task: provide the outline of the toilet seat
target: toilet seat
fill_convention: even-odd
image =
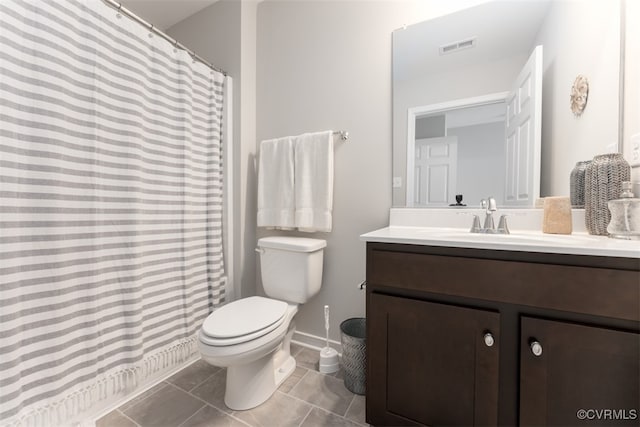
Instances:
[[[201,341],[207,345],[216,346],[229,346],[250,341],[265,335],[274,330],[284,322],[289,304],[283,301],[256,296],[236,300],[209,314],[202,327]]]

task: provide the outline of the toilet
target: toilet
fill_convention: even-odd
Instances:
[[[227,367],[227,374],[224,404],[234,410],[246,410],[257,406],[267,400],[295,369],[296,363],[290,352],[290,342],[295,329],[293,319],[299,307],[319,292],[322,279],[323,251],[327,241],[317,239],[294,237],[268,237],[259,239],[256,251],[260,253],[261,275],[264,291],[267,297],[255,296],[244,298],[227,304],[211,313],[204,322],[199,333],[198,346],[202,359],[215,366]]]

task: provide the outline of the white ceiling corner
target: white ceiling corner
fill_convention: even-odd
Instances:
[[[131,11],[141,18],[163,31],[167,29],[188,17],[217,2],[219,0],[117,0],[127,9]]]

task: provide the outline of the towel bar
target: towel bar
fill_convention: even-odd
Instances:
[[[348,140],[349,135],[348,131],[334,131],[333,134],[335,135],[339,135],[341,139],[341,140],[345,141]]]

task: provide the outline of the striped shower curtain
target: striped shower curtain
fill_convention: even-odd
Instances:
[[[187,360],[197,353],[196,333],[207,314],[224,299],[222,247],[222,180],[221,143],[224,76],[200,63],[97,0],[1,0],[0,13],[0,425],[61,425],[103,401],[126,392],[153,375]]]

